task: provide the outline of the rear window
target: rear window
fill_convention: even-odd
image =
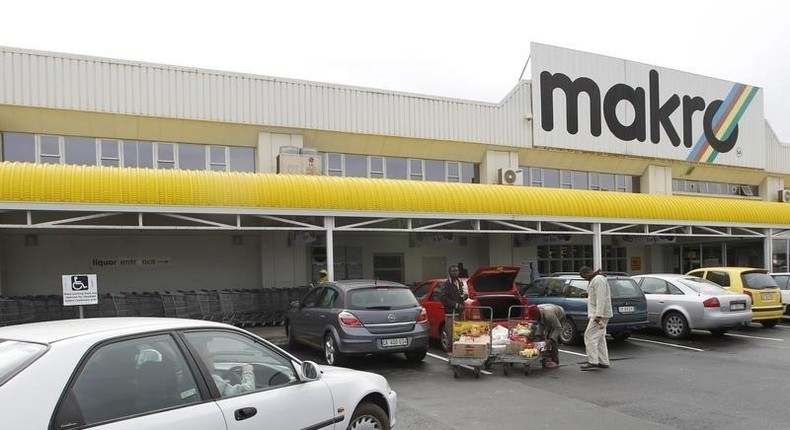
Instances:
[[[634,280],[629,278],[617,278],[613,279],[607,279],[611,289],[611,298],[638,298],[643,296],[643,294]]]
[[[752,289],[778,288],[778,284],[776,282],[771,276],[766,273],[762,272],[747,272],[742,274],[742,278],[744,287]]]
[[[730,292],[719,285],[709,280],[696,277],[678,279],[678,281],[698,294],[717,295],[726,294]]]
[[[409,308],[418,306],[418,303],[413,293],[407,288],[379,287],[373,288],[358,289],[350,292],[350,298],[348,302],[349,309],[356,309],[360,310],[367,309],[398,309]]]
[[[5,340],[0,340],[0,387],[9,380],[16,374],[38,358],[48,349],[45,345],[34,343]]]

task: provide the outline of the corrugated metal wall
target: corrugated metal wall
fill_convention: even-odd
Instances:
[[[773,130],[766,120],[766,131],[767,165],[766,170],[769,172],[775,172],[785,174],[790,174],[790,145],[782,144]],[[785,186],[790,186],[787,182]]]
[[[531,124],[524,119],[531,111],[529,82],[521,82],[499,105],[310,82],[132,62],[5,48],[0,48],[0,104],[225,122],[326,130],[357,133],[507,145],[522,147],[530,146]]]

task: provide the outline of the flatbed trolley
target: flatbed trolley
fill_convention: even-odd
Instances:
[[[480,320],[457,320],[455,311],[453,314],[452,320],[453,328],[453,346],[470,327],[475,327],[489,337],[486,347],[486,352],[484,356],[474,357],[455,356],[452,350],[450,351],[449,362],[453,370],[453,376],[457,379],[462,368],[472,371],[478,379],[482,368],[489,366],[489,362],[491,349],[491,332],[493,307],[466,306],[464,311],[476,309],[487,309],[488,318]],[[479,315],[486,315],[486,313],[478,312]],[[473,312],[465,312],[468,314],[473,314]]]
[[[537,354],[533,356],[525,356],[515,352],[508,352],[507,349],[491,355],[488,362],[489,365],[502,364],[503,374],[508,375],[513,368],[518,364],[523,365],[524,374],[528,376],[533,365],[539,362],[543,363],[545,353],[539,350]],[[526,310],[530,306],[521,305],[514,305],[509,308],[508,313],[508,322],[507,326],[509,338],[512,331],[520,324],[525,323],[529,323],[532,330],[537,329],[533,320],[528,319]],[[530,343],[542,341],[542,336],[536,330],[528,336],[527,343]],[[514,310],[518,310],[515,318],[514,315]]]

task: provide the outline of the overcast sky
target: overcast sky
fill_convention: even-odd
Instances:
[[[254,1],[152,0],[119,1],[105,0],[14,0],[3,2],[0,45],[15,47],[336,83],[498,103],[516,84],[529,55],[529,42],[538,42],[647,63],[764,88],[765,115],[782,142],[790,142],[790,2],[777,0],[732,1],[728,0],[664,0],[656,2],[588,0],[496,1],[367,0],[351,1],[311,0]]]

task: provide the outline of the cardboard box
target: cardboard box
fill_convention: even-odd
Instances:
[[[489,349],[490,339],[488,335],[474,337],[468,336],[463,336],[457,341],[453,342],[453,356],[459,358],[487,358],[489,355]]]
[[[526,343],[522,342],[512,342],[506,346],[505,349],[505,353],[508,354],[519,354],[520,352],[521,351],[525,349],[526,345]]]

